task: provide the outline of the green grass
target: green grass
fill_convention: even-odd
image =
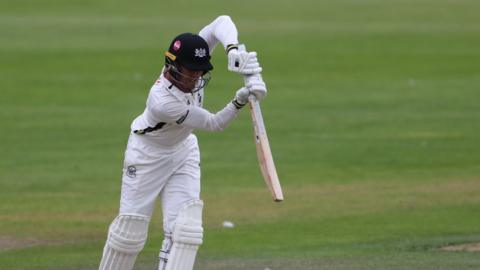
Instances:
[[[162,68],[163,53],[173,36],[181,32],[195,32],[219,15],[227,13],[232,16],[247,47],[258,51],[269,93],[262,106],[271,145],[286,199],[279,205],[271,201],[258,169],[249,114],[245,110],[224,133],[198,133],[202,157],[202,196],[205,201],[205,240],[197,259],[197,269],[369,269],[480,269],[478,253],[438,251],[438,247],[457,243],[480,242],[480,91],[480,20],[478,14],[480,3],[471,0],[311,1],[177,1],[170,3],[155,1],[51,1],[0,2],[0,142],[0,270],[39,269],[95,269],[100,259],[108,225],[117,213],[122,160],[131,121],[143,110],[148,90]],[[240,77],[226,71],[226,57],[218,48],[214,54],[214,76],[206,92],[206,107],[212,111],[221,109],[243,82]],[[155,269],[156,258],[162,238],[160,214],[157,206],[146,247],[139,257],[136,269]],[[232,220],[237,226],[230,230],[221,227],[222,220]]]

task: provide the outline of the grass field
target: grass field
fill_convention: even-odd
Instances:
[[[272,202],[259,172],[249,117],[247,110],[223,133],[198,133],[202,157],[202,195],[206,205],[204,213],[206,236],[198,255],[196,269],[347,270],[480,269],[480,255],[474,252],[449,252],[438,250],[444,245],[480,242],[480,33],[479,0],[424,0],[260,1],[149,1],[101,0],[93,1],[26,0],[0,2],[0,150],[0,269],[84,270],[97,268],[108,228],[118,209],[121,168],[130,122],[143,110],[147,93],[162,68],[163,52],[175,34],[189,31],[196,32],[220,14],[230,14],[238,26],[241,41],[259,53],[270,95],[262,105],[273,152],[286,199],[281,205]],[[221,109],[243,82],[240,77],[226,71],[226,57],[219,48],[214,53],[214,76],[206,91],[206,107],[212,111]],[[136,269],[155,269],[162,233],[160,212],[156,212],[150,228],[149,239],[137,262]],[[221,223],[231,219],[237,226],[233,229],[223,229]]]

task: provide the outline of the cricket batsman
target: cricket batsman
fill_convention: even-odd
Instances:
[[[192,270],[198,248],[202,243],[203,236],[202,217],[203,203],[200,199],[200,155],[196,136],[191,132],[195,129],[210,131],[222,131],[233,120],[248,101],[248,96],[253,95],[260,101],[266,96],[266,86],[259,74],[262,70],[255,53],[238,49],[238,33],[235,25],[229,16],[220,16],[201,30],[199,34],[183,33],[174,38],[165,54],[165,65],[161,74],[151,88],[146,103],[146,108],[132,123],[124,160],[119,214],[111,223],[99,268],[101,270],[131,270],[139,253],[143,248],[147,238],[149,224],[157,197],[161,200],[163,219],[164,238],[159,255],[159,270]],[[210,78],[210,72],[213,68],[210,59],[212,53],[218,42],[223,46],[228,56],[228,69],[241,75],[248,75],[244,86],[237,90],[233,99],[221,110],[214,114],[203,108],[204,90]]]

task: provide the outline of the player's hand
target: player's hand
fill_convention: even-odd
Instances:
[[[248,104],[248,98],[250,94],[250,92],[248,88],[244,87],[241,87],[236,93],[234,102],[235,101],[239,104],[237,105],[244,106],[247,102]]]
[[[263,100],[266,96],[267,94],[267,90],[266,85],[262,78],[260,74],[254,74],[256,75],[252,75],[246,76],[245,85],[251,94],[253,94],[256,98],[259,101]]]
[[[236,49],[231,49],[228,53],[228,70],[244,75],[259,74],[262,70],[258,61],[256,52],[249,52],[243,51]]]

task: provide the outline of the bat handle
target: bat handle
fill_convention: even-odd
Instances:
[[[244,76],[244,84],[246,85],[248,81],[248,78],[254,76],[258,77],[261,81],[262,80],[262,76],[259,72],[259,74],[245,75]],[[240,52],[244,52],[246,51],[246,47],[245,44],[239,44],[238,47],[238,51]],[[253,96],[255,102],[256,100],[255,96],[250,95],[249,97],[249,101],[251,101],[252,96]]]

